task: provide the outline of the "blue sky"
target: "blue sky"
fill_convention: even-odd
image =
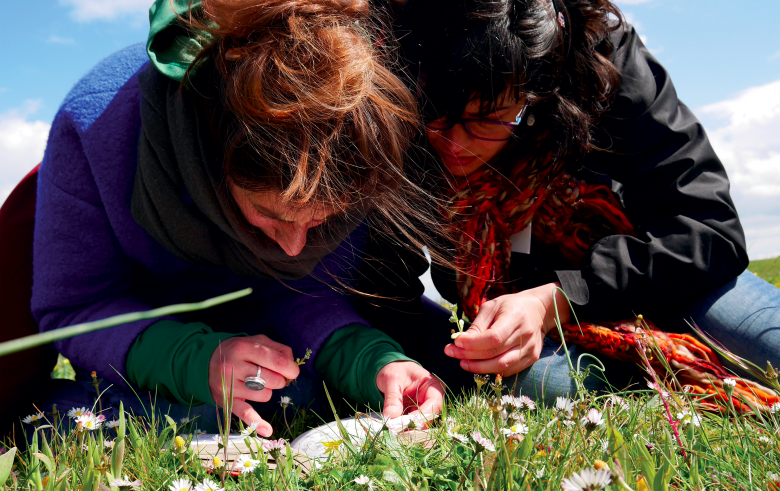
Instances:
[[[780,37],[777,33],[780,5],[778,0],[757,0],[745,3],[722,0],[625,0],[618,3],[630,21],[634,23],[649,48],[670,72],[681,100],[694,110],[703,122],[728,170],[732,183],[732,193],[745,226],[751,257],[756,258],[780,254]],[[4,200],[14,183],[41,158],[49,125],[60,102],[74,83],[99,60],[122,47],[146,40],[148,0],[37,0],[33,3],[3,0],[4,61],[0,66],[0,201]]]

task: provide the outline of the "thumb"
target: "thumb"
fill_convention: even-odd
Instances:
[[[386,391],[385,395],[383,415],[390,418],[395,418],[401,416],[403,413],[403,395],[400,389],[401,388],[394,384]]]
[[[255,422],[259,422],[256,432],[263,437],[270,437],[273,432],[271,425],[260,417],[260,415],[254,410],[250,404],[243,400],[234,399],[233,403],[232,412],[234,414],[242,420],[246,425],[250,425]]]

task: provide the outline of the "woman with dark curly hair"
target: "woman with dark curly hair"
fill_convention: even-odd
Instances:
[[[684,330],[683,318],[690,318],[735,353],[761,363],[780,363],[780,291],[744,270],[748,262],[743,231],[729,193],[729,181],[698,120],[678,98],[667,72],[644,46],[633,28],[624,23],[617,7],[609,0],[412,0],[401,6],[395,28],[421,95],[428,143],[448,179],[441,192],[450,199],[446,212],[457,248],[456,269],[433,267],[433,280],[442,296],[463,308],[474,324],[444,350],[469,372],[519,375],[519,386],[527,393],[550,398],[574,388],[559,344],[545,337],[555,325],[554,297],[563,324],[573,318],[560,287],[566,294],[580,320],[609,321],[643,314],[665,330]],[[596,388],[599,382],[590,376],[587,387]]]

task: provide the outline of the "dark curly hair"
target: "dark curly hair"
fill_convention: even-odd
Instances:
[[[519,134],[522,138],[536,136],[541,144],[532,147],[538,150],[555,151],[558,155],[583,154],[598,148],[593,127],[608,107],[620,83],[620,72],[609,60],[614,48],[609,36],[621,27],[622,17],[618,8],[609,0],[414,0],[403,9],[396,24],[396,32],[401,41],[408,68],[423,93],[423,110],[426,120],[461,114],[468,103],[477,100],[481,102],[481,112],[486,115],[494,111],[502,101],[500,95],[507,94],[519,101],[525,96],[536,121],[533,128],[524,126]]]

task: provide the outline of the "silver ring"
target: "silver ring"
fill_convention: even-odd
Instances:
[[[261,372],[261,368],[259,365],[256,376],[246,378],[244,383],[247,388],[254,391],[262,391],[266,386],[266,381],[260,377]]]

